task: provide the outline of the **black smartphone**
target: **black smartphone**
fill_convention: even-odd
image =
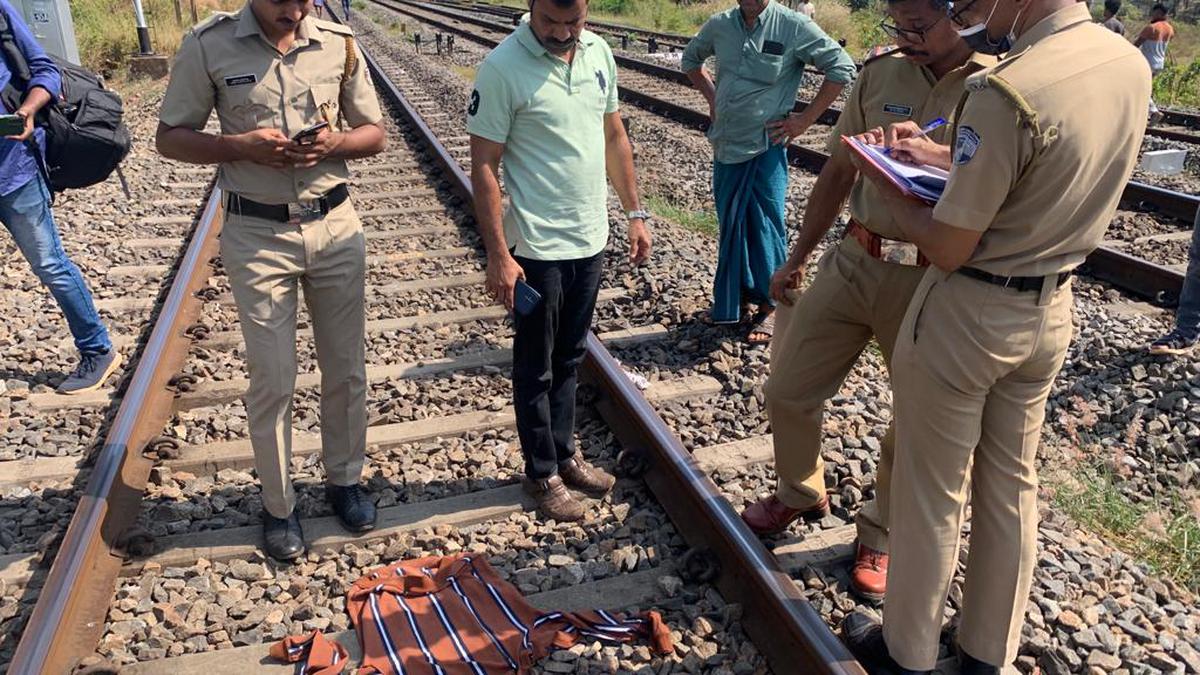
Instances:
[[[524,280],[518,279],[515,284],[514,289],[514,311],[521,316],[527,316],[535,309],[542,299],[541,294],[527,284]]]
[[[330,126],[327,121],[321,121],[302,130],[293,136],[292,141],[302,144],[311,144],[320,131]]]
[[[25,124],[25,120],[22,116],[14,114],[5,114],[0,116],[0,137],[18,135],[24,132]]]

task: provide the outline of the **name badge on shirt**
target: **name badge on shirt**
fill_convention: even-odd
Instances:
[[[253,84],[257,82],[257,76],[254,74],[244,74],[246,75],[229,76],[225,77],[224,81],[226,85],[231,87],[234,86]]]
[[[891,103],[885,103],[883,107],[883,111],[890,114],[907,117],[911,117],[914,109],[910,106]]]
[[[774,55],[783,55],[784,51],[783,44],[780,42],[767,40],[763,42],[762,51],[763,54]]]

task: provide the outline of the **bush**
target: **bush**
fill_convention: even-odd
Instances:
[[[1155,102],[1160,105],[1196,107],[1200,106],[1200,58],[1194,60],[1189,64],[1170,64],[1154,79],[1153,88]]]

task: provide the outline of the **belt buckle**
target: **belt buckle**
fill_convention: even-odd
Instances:
[[[918,249],[916,245],[909,242],[894,241],[881,238],[880,245],[880,259],[885,262],[904,265],[915,266],[918,264]]]
[[[288,203],[287,205],[289,224],[298,224],[319,218],[322,214],[319,200],[304,201],[306,202]]]

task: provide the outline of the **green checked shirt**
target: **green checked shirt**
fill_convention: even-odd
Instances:
[[[747,28],[738,7],[713,15],[689,43],[682,56],[681,67],[686,72],[701,67],[706,59],[715,55],[719,70],[716,82],[716,120],[707,132],[717,161],[723,163],[746,162],[769,148],[766,122],[784,118],[793,108],[806,65],[816,66],[832,82],[847,84],[853,80],[856,70],[852,58],[809,18],[776,2],[771,1],[757,19],[753,28]]]
[[[504,215],[505,238],[517,256],[540,260],[566,260],[590,257],[602,251],[607,243],[608,228],[604,116],[617,110],[616,65],[609,47],[600,37],[586,30],[582,31],[571,65],[547,51],[536,38],[528,23],[523,23],[488,55],[478,70],[467,112],[469,133],[505,145],[502,163],[510,205]]]

